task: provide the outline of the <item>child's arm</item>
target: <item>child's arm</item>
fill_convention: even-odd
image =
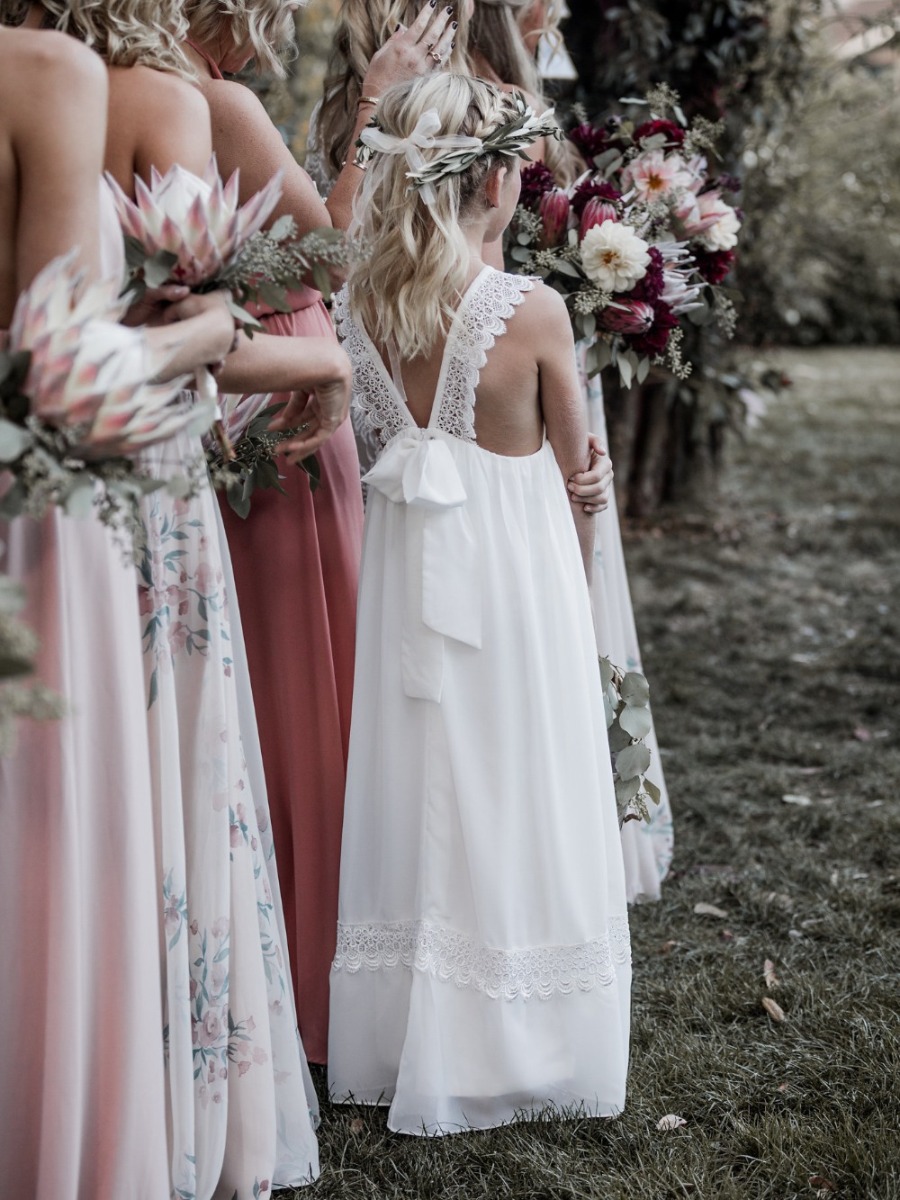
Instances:
[[[541,409],[548,437],[565,481],[590,468],[590,455],[585,409],[576,364],[573,335],[567,310],[561,296],[550,288],[539,286],[534,293],[532,304],[539,319],[540,334],[537,346]],[[572,512],[578,535],[587,578],[591,579],[594,550],[594,514],[585,511],[584,505],[572,505]]]

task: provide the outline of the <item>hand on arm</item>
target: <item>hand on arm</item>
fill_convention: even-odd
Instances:
[[[349,359],[332,337],[288,337],[257,334],[251,340],[241,335],[237,350],[228,356],[219,376],[220,390],[237,393],[264,392],[295,393],[285,409],[273,419],[272,428],[278,430],[307,426],[298,437],[282,444],[289,461],[297,461],[311,454],[334,434],[346,418],[350,403],[351,371]]]
[[[202,295],[190,295],[185,299],[171,305],[162,312],[162,324],[145,328],[145,337],[152,351],[166,363],[156,377],[162,382],[200,367],[218,363],[225,358],[233,345],[235,334],[234,322],[224,292],[214,292]]]
[[[614,473],[610,458],[599,437],[594,434],[589,434],[588,441],[590,452],[590,466],[588,471],[577,473],[568,480],[568,490],[572,504],[581,504],[587,513],[598,513],[606,510],[610,501],[610,492]]]

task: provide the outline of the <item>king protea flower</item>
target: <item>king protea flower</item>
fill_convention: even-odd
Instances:
[[[553,188],[541,197],[539,205],[539,212],[543,226],[543,234],[541,240],[541,244],[546,247],[552,247],[560,245],[564,240],[566,234],[571,204],[569,196],[563,189]]]
[[[212,413],[170,407],[172,401],[187,384],[186,376],[161,386],[148,383],[166,364],[151,351],[142,332],[117,323],[124,310],[118,295],[121,281],[117,279],[88,284],[75,264],[75,253],[51,261],[18,298],[9,332],[7,348],[13,352],[28,351],[31,360],[23,388],[32,414],[51,426],[81,430],[77,447],[87,457],[128,455],[211,418]]]
[[[588,230],[596,225],[600,225],[607,221],[617,221],[618,217],[614,205],[609,202],[598,197],[592,197],[586,204],[583,210],[579,228],[579,239],[583,239]]]
[[[195,288],[215,280],[232,261],[249,238],[260,230],[274,210],[282,194],[282,172],[278,173],[242,207],[239,203],[239,172],[235,171],[226,184],[222,183],[213,155],[202,178],[176,164],[163,176],[153,168],[149,188],[139,177],[135,177],[135,201],[129,198],[110,175],[106,176],[112,191],[123,232],[140,243],[150,257],[160,253],[172,254],[176,259],[169,281]]]
[[[652,305],[646,302],[625,299],[611,304],[602,310],[600,321],[603,328],[609,331],[626,335],[644,334],[654,325],[655,311]]]

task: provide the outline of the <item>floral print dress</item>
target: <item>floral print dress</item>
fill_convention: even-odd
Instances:
[[[172,1195],[181,1200],[266,1198],[274,1186],[308,1183],[318,1172],[313,1116],[314,1095],[298,1033],[257,737],[227,555],[219,534],[217,504],[208,487],[188,501],[160,490],[143,500],[144,545],[137,570],[158,843],[165,962],[164,1023]],[[199,440],[186,436],[146,455],[144,463],[168,478],[201,453]]]

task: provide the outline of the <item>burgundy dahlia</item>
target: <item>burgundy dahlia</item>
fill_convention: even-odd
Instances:
[[[664,269],[664,260],[662,254],[657,247],[651,246],[649,250],[650,263],[644,276],[635,286],[629,294],[631,299],[639,300],[654,304],[658,301],[664,289],[665,284]]]
[[[586,122],[576,126],[569,132],[568,137],[581,153],[587,164],[593,166],[595,158],[609,148],[609,133],[605,129],[596,127]]]
[[[698,272],[705,281],[713,285],[721,284],[730,272],[735,262],[736,256],[734,250],[718,251],[708,251],[701,249],[692,249]]]
[[[525,207],[534,212],[538,210],[542,195],[554,189],[555,183],[552,171],[542,162],[534,162],[523,166],[521,170],[521,186],[520,203]]]
[[[654,314],[654,320],[653,327],[645,333],[635,336],[627,336],[630,347],[638,353],[652,358],[665,352],[672,330],[678,326],[678,320],[667,305],[661,302],[653,304]]]
[[[596,198],[614,203],[621,199],[621,193],[611,184],[605,181],[589,180],[576,187],[572,200],[572,206],[576,215],[580,218],[588,202],[592,199]]]
[[[633,137],[635,142],[639,143],[643,140],[664,133],[668,143],[679,146],[683,144],[685,137],[685,132],[677,123],[664,119],[653,119],[639,125],[634,131]]]

